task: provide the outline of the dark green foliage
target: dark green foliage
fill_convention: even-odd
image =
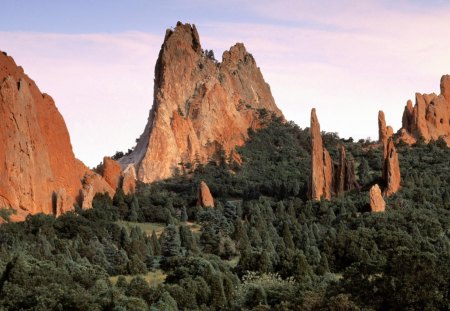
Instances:
[[[334,133],[324,133],[324,143],[335,160],[338,155],[338,144],[344,144],[348,156],[354,159],[361,191],[352,191],[330,201],[310,202],[306,198],[310,158],[309,131],[273,118],[267,127],[257,132],[250,131],[250,141],[238,150],[244,162],[242,166],[227,162],[227,156],[223,153],[206,165],[185,162],[179,176],[149,185],[139,184],[136,195],[126,195],[119,190],[112,200],[107,194],[96,194],[92,209],[65,214],[59,217],[40,215],[29,216],[25,222],[4,224],[0,228],[0,309],[11,310],[450,310],[450,151],[441,140],[427,145],[421,142],[412,147],[399,144],[398,149],[402,178],[402,189],[387,200],[387,210],[383,213],[369,213],[368,189],[375,183],[380,183],[382,150],[365,141],[342,140]],[[216,208],[204,209],[196,206],[198,185],[202,179],[207,183],[217,203]],[[124,221],[163,223],[167,226],[159,238],[155,230],[150,234],[137,227],[123,225]],[[145,273],[160,268],[167,275],[164,284],[153,286],[147,283]],[[128,275],[128,280],[121,276],[114,286],[107,277],[115,275]],[[268,111],[258,111],[263,116],[269,121]]]

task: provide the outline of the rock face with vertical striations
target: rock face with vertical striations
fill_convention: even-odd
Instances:
[[[180,168],[179,163],[204,163],[213,158],[222,150],[229,155],[235,147],[244,143],[248,136],[248,128],[256,129],[262,126],[264,116],[273,114],[282,117],[282,113],[276,106],[269,87],[265,81],[252,55],[247,52],[243,44],[239,43],[223,53],[222,62],[217,62],[211,52],[203,52],[196,26],[178,23],[174,30],[167,30],[155,68],[154,100],[147,125],[133,152],[119,160],[123,169],[133,163],[137,171],[137,179],[146,183],[170,177]]]
[[[328,200],[331,199],[331,190],[333,186],[333,163],[327,150],[323,147],[323,143],[320,129],[320,125],[317,117],[315,107],[311,111],[311,123],[310,127],[311,137],[311,177],[308,194],[310,199],[316,200],[320,200],[322,197]]]
[[[382,195],[381,191],[377,183],[371,187],[371,188],[369,192],[370,202],[370,207],[372,212],[384,212],[385,210],[385,202]]]
[[[127,166],[127,167],[122,173],[123,178],[122,183],[122,188],[125,194],[128,194],[135,193],[136,189],[136,172],[134,167],[135,166],[131,164]]]
[[[110,185],[112,189],[116,190],[119,186],[121,181],[121,167],[119,163],[111,158],[112,157],[104,157],[103,162],[103,170],[102,175],[106,182]]]
[[[393,130],[391,126],[388,126],[386,125],[385,116],[384,112],[380,110],[378,114],[378,118],[379,136],[379,142],[382,143],[388,140],[393,134]]]
[[[54,213],[59,214],[73,209],[73,204],[80,203],[80,192],[84,174],[90,170],[82,163],[74,157],[68,132],[64,121],[55,104],[49,95],[41,93],[36,85],[13,60],[4,53],[0,53],[0,164],[0,208],[11,208],[18,211],[13,220],[21,220],[29,214],[42,213],[50,214]],[[103,185],[108,189],[107,185],[103,180]]]
[[[214,207],[214,200],[212,196],[209,188],[206,183],[202,181],[199,186],[198,195],[197,205],[205,208],[210,207]]]
[[[401,179],[399,163],[398,155],[395,148],[393,138],[390,138],[386,144],[388,144],[384,148],[385,152],[384,153],[383,169],[382,176],[385,181],[386,185],[384,192],[385,196],[389,196],[397,192],[400,188]]]
[[[352,160],[348,159],[346,153],[345,148],[342,144],[339,148],[339,161],[337,165],[335,165],[334,184],[334,193],[337,195],[341,195],[345,192],[355,189],[359,187],[356,181],[354,166],[354,162]]]
[[[424,94],[416,93],[416,102],[413,108],[411,100],[407,102],[402,119],[402,128],[400,131],[400,139],[409,144],[414,143],[417,139],[422,138],[427,142],[441,138],[445,140],[448,146],[450,146],[450,75],[445,75],[441,77],[440,86],[440,95],[433,94]]]

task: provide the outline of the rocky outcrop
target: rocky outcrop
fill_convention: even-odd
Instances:
[[[120,164],[116,161],[109,157],[104,157],[103,162],[103,164],[102,175],[106,182],[110,185],[112,189],[116,190],[119,187],[121,179],[121,168]]]
[[[55,104],[49,95],[41,93],[35,83],[24,72],[22,68],[17,66],[12,58],[0,52],[0,164],[0,208],[12,208],[17,211],[14,220],[21,220],[28,214],[43,213],[50,214],[55,212],[59,214],[73,209],[73,204],[80,204],[79,199],[84,174],[90,170],[74,157],[68,132],[64,121]]]
[[[399,163],[398,155],[395,148],[393,138],[390,138],[384,147],[385,152],[384,154],[383,169],[382,176],[385,182],[386,186],[384,193],[387,197],[397,192],[400,188],[401,179]]]
[[[342,195],[344,192],[356,189],[359,187],[356,181],[354,165],[354,161],[347,158],[345,148],[342,144],[339,149],[339,161],[337,165],[335,165],[334,186],[334,193],[337,195]]]
[[[214,207],[214,200],[212,196],[209,188],[206,183],[202,181],[199,186],[198,195],[197,206],[201,206],[205,208],[210,207]]]
[[[371,187],[371,188],[369,192],[370,200],[370,207],[372,212],[384,212],[385,210],[385,202],[382,195],[381,191],[377,183]]]
[[[122,188],[125,194],[128,194],[135,193],[136,189],[136,172],[133,164],[131,164],[127,166],[127,167],[122,173],[123,178],[122,183]]]
[[[225,151],[227,158],[235,147],[243,144],[247,138],[249,128],[256,129],[262,126],[267,118],[273,113],[278,116],[282,116],[281,111],[276,106],[269,87],[265,81],[252,55],[247,52],[243,44],[239,43],[223,53],[222,62],[217,62],[210,52],[203,52],[196,26],[178,23],[174,30],[167,30],[155,68],[154,100],[147,125],[132,153],[123,157],[119,161],[123,169],[130,164],[136,165],[137,179],[146,183],[170,177],[180,168],[179,163],[204,163],[215,158],[220,151]]]
[[[450,75],[444,75],[441,79],[440,88],[441,90],[440,95],[433,94],[424,94],[416,93],[415,104],[413,108],[411,101],[408,101],[403,114],[402,123],[402,129],[399,131],[400,135],[400,139],[409,144],[411,144],[421,137],[426,142],[443,138],[450,147]]]
[[[96,193],[109,193],[111,197],[115,192],[108,183],[106,183],[104,179],[99,175],[91,171],[86,172],[82,181],[81,197],[82,199],[82,207],[83,209],[92,207],[92,202],[94,197]]]
[[[327,150],[323,147],[323,143],[320,128],[320,124],[317,117],[315,107],[311,111],[311,122],[310,126],[311,138],[311,176],[308,194],[310,199],[316,200],[320,200],[322,197],[327,200],[331,199],[331,191],[333,183],[333,163]]]
[[[378,114],[378,118],[379,136],[379,142],[382,143],[388,140],[393,134],[393,130],[391,126],[386,126],[385,116],[384,112],[380,110]]]

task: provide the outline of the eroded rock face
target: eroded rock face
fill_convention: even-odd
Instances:
[[[214,207],[214,200],[212,196],[209,188],[206,183],[202,181],[199,186],[198,196],[197,205],[205,208],[210,207]]]
[[[202,50],[200,39],[195,26],[178,23],[174,30],[167,30],[165,38],[155,68],[154,100],[147,125],[133,152],[119,160],[122,168],[135,163],[138,181],[149,182],[170,177],[179,168],[179,163],[204,163],[216,156],[223,149],[228,156],[236,146],[243,144],[248,136],[248,128],[256,129],[262,126],[261,118],[269,112],[282,117],[281,111],[276,106],[269,87],[256,64],[252,55],[247,52],[243,44],[239,43],[223,54],[221,64]]]
[[[358,185],[356,181],[354,166],[354,162],[347,158],[345,149],[342,144],[339,149],[339,163],[335,166],[334,185],[334,193],[337,195],[341,195],[345,192],[358,188]]]
[[[385,210],[385,202],[382,195],[381,191],[377,183],[375,185],[371,187],[369,194],[370,198],[370,207],[372,212],[384,212]]]
[[[82,186],[81,181],[88,168],[74,157],[68,132],[64,121],[50,96],[41,93],[35,83],[24,72],[22,68],[17,66],[12,58],[0,53],[0,164],[0,208],[12,208],[18,211],[13,220],[21,220],[28,214],[43,213],[50,214],[54,212],[54,197],[56,193],[57,214],[73,209],[73,205],[78,201]]]
[[[119,163],[109,157],[104,157],[103,162],[103,171],[102,175],[106,182],[110,185],[112,189],[116,190],[119,186],[121,179],[121,167]]]
[[[122,173],[123,177],[122,184],[122,188],[125,194],[128,194],[135,193],[136,189],[136,172],[133,164],[131,164],[127,166],[127,167]]]
[[[408,102],[403,113],[401,134],[400,138],[407,143],[415,142],[417,139],[422,138],[427,142],[431,140],[438,140],[441,136],[450,147],[450,75],[444,75],[441,79],[440,87],[441,91],[441,95],[431,94],[424,94],[416,93],[416,102],[413,108],[411,100]]]
[[[387,141],[387,144],[384,148],[386,151],[384,155],[383,172],[382,176],[385,181],[386,185],[384,192],[387,197],[397,192],[400,188],[401,179],[398,155],[395,148],[393,139],[391,138]]]
[[[82,181],[82,188],[80,192],[81,197],[82,205],[81,205],[83,209],[91,208],[93,199],[96,193],[104,193],[106,192],[113,196],[115,192],[108,183],[106,183],[104,179],[99,175],[91,171],[86,172]]]
[[[315,200],[319,200],[323,197],[328,200],[331,199],[331,191],[333,183],[333,163],[327,150],[323,147],[323,143],[320,128],[320,124],[317,117],[315,107],[311,111],[311,122],[310,126],[311,138],[311,178],[309,192],[309,198]]]
[[[378,114],[378,118],[379,136],[379,142],[384,143],[382,142],[386,141],[393,135],[393,131],[392,127],[388,126],[386,126],[385,116],[384,112],[380,110]]]

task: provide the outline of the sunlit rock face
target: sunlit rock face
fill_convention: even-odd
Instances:
[[[215,158],[223,150],[228,157],[232,153],[235,147],[243,144],[248,137],[248,128],[256,129],[261,127],[263,117],[267,114],[273,114],[282,117],[281,111],[277,108],[268,85],[265,81],[252,55],[247,52],[243,44],[239,43],[223,53],[222,62],[217,62],[210,53],[203,52],[196,26],[178,23],[174,30],[167,30],[155,68],[154,101],[146,127],[133,152],[119,160],[123,169],[130,164],[136,165],[137,179],[144,182],[150,182],[170,177],[180,168],[180,163],[204,163]]]
[[[54,102],[48,94],[42,94],[34,82],[24,72],[22,68],[16,65],[13,59],[4,53],[0,53],[0,204],[0,208],[11,208],[16,210],[17,214],[12,216],[13,220],[22,220],[29,214],[42,213],[58,215],[72,209],[74,204],[81,204],[80,192],[83,187],[82,182],[84,176],[89,170],[83,163],[75,158],[66,125]],[[103,182],[101,190],[111,190],[107,184]]]

